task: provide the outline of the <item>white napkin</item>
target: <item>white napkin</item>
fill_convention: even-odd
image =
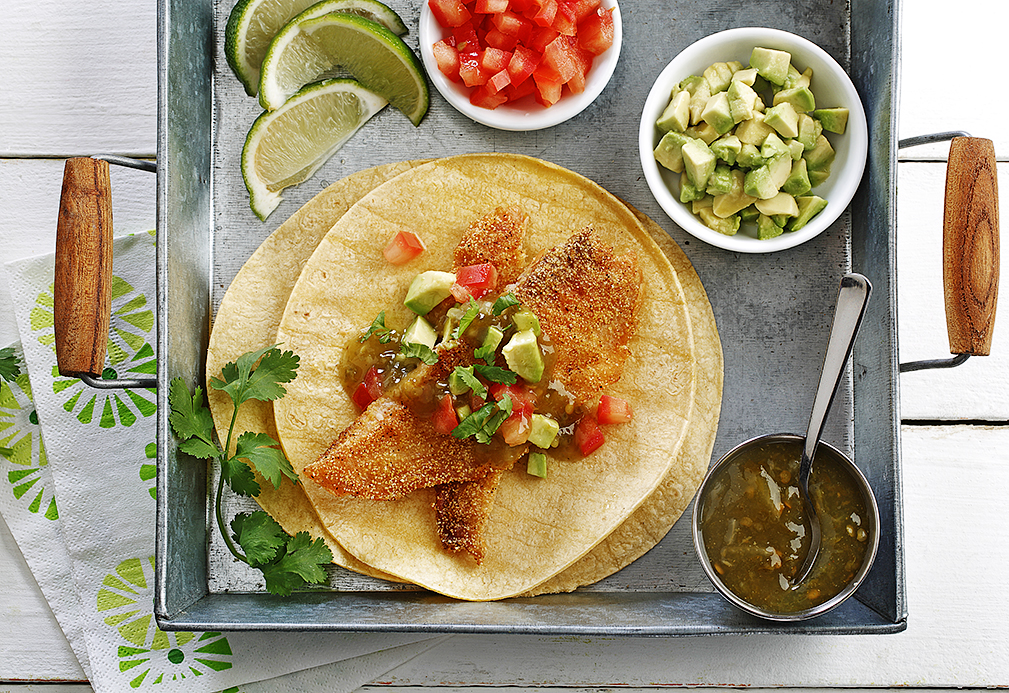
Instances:
[[[421,640],[421,636],[397,634],[283,634],[266,632],[202,633],[162,632],[153,619],[154,493],[155,393],[147,390],[98,390],[58,374],[55,364],[53,320],[53,256],[47,255],[8,263],[12,297],[38,418],[45,433],[45,455],[52,480],[40,484],[42,505],[57,497],[58,518],[78,597],[79,620],[90,666],[90,679],[96,691],[119,691],[156,685],[158,691],[214,691],[265,680]],[[123,378],[155,373],[154,240],[149,234],[117,238],[114,243],[112,318],[106,372]],[[47,598],[62,605],[72,645],[80,642],[67,582],[58,582],[58,559],[29,563]],[[52,547],[58,540],[49,525],[45,535],[3,512],[5,518],[27,542]],[[394,656],[374,660],[385,667]]]

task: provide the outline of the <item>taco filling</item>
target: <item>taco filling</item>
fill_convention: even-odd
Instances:
[[[630,404],[605,394],[606,388],[620,380],[636,328],[642,281],[637,259],[632,253],[619,255],[587,227],[526,265],[523,243],[528,220],[519,209],[500,209],[472,223],[454,250],[452,272],[429,270],[416,277],[404,302],[416,316],[408,327],[398,330],[386,327],[384,311],[347,345],[340,370],[344,389],[362,412],[304,472],[332,494],[386,501],[401,499],[419,489],[433,489],[437,532],[444,550],[467,554],[481,564],[485,554],[483,532],[502,475],[527,455],[530,474],[544,475],[542,450],[566,464],[590,454],[605,441],[601,425],[630,421]]]

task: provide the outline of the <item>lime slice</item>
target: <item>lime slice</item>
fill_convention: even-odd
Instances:
[[[250,96],[256,96],[259,86],[261,65],[271,42],[289,22],[303,12],[311,12],[314,18],[330,12],[343,12],[358,15],[379,23],[398,35],[407,34],[407,28],[400,17],[391,9],[377,0],[296,0],[239,0],[230,14],[226,29],[225,42],[225,54],[229,64],[242,83]]]
[[[363,87],[357,81],[346,79],[330,79],[308,85],[293,96],[278,110],[263,113],[253,124],[246,139],[242,154],[242,172],[250,197],[250,206],[260,219],[264,219],[282,202],[280,191],[307,179],[367,121],[387,104],[387,100]]]
[[[228,63],[245,88],[247,95],[256,96],[259,87],[260,67],[270,42],[279,30],[295,16],[313,4],[314,0],[239,0],[230,13],[225,32],[225,55]]]
[[[263,62],[259,96],[261,104],[269,111],[278,108],[297,90],[329,70],[339,67],[347,71],[363,85],[381,95],[418,126],[427,111],[429,100],[428,88],[421,65],[413,51],[397,36],[382,25],[359,16],[343,13],[330,13],[325,15],[291,22],[310,41],[296,41],[285,31],[286,41],[272,43]],[[313,46],[306,52],[303,48]]]

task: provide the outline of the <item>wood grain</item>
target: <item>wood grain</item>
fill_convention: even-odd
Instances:
[[[944,288],[950,349],[952,354],[990,355],[997,299],[999,272],[999,230],[997,176],[994,147],[990,139],[956,137],[951,144],[946,181],[943,242],[944,264]]]
[[[55,339],[59,371],[63,376],[101,375],[104,366],[110,321],[112,265],[112,221],[111,188],[108,162],[91,158],[74,158],[66,161],[57,228],[54,294]]]

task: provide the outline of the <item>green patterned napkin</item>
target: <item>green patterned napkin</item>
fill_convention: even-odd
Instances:
[[[429,644],[398,648],[422,640],[419,636],[371,634],[191,633],[160,631],[153,618],[153,572],[155,497],[154,473],[156,396],[154,390],[99,390],[58,374],[55,359],[53,321],[53,255],[8,263],[11,292],[28,374],[4,385],[0,397],[7,418],[0,418],[3,470],[10,485],[0,509],[96,690],[217,691],[237,686],[250,691],[290,689],[279,677],[301,671],[300,677],[323,677],[331,690],[351,690],[365,671],[377,676],[363,661],[328,670],[320,667],[388,648],[398,649],[366,661],[394,666]],[[155,374],[154,239],[147,234],[117,238],[114,243],[112,322],[109,339],[106,378]]]

